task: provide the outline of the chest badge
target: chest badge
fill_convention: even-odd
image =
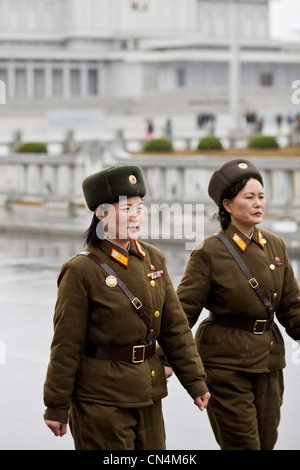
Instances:
[[[247,246],[247,244],[238,236],[239,235],[235,233],[232,238],[233,240],[238,246],[242,251],[246,251],[245,250]]]
[[[160,277],[161,277],[162,273],[163,275],[163,270],[159,270],[159,271],[152,272],[147,274],[147,277],[150,277],[152,279],[156,279]]]
[[[110,256],[122,265],[128,268],[129,258],[122,254],[117,250],[114,248],[112,248],[111,251]]]
[[[275,257],[275,265],[279,267],[283,266],[283,264],[280,259],[279,257]]]
[[[105,281],[107,286],[110,287],[115,287],[117,284],[117,280],[115,276],[111,275],[110,275],[106,277]]]

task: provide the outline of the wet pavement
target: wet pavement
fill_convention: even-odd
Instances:
[[[82,249],[82,241],[74,237],[47,237],[41,234],[32,235],[0,233],[0,388],[1,392],[0,409],[0,450],[52,450],[73,449],[73,444],[69,430],[66,436],[60,438],[54,437],[43,421],[43,386],[48,362],[52,331],[53,310],[56,298],[56,280],[61,264]],[[213,450],[218,448],[211,430],[206,413],[198,410],[191,399],[174,376],[168,382],[169,396],[163,400],[164,414],[167,437],[167,448],[171,450]],[[278,441],[275,449],[300,449],[300,433],[299,429],[300,415],[299,399],[300,377],[300,347],[283,333],[285,338],[287,366],[285,370],[285,393]],[[179,281],[189,254],[176,245],[166,244],[163,248],[165,252],[169,270],[175,286]]]

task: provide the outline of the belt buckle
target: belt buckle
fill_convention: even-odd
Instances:
[[[256,320],[254,324],[253,330],[253,334],[258,335],[260,335],[264,333],[267,320]],[[261,331],[256,331],[257,325],[258,323],[262,323],[264,324],[263,326],[263,330]]]
[[[256,279],[254,278],[250,278],[252,279],[248,279],[250,280],[248,281],[251,287],[254,289],[258,287],[258,283]]]
[[[142,303],[136,296],[131,302],[136,309],[138,310],[142,307]]]
[[[145,358],[145,345],[135,345],[134,347],[133,345],[132,356],[132,362],[135,363],[140,363],[144,362]],[[142,347],[143,349],[142,359],[141,360],[137,360],[135,357],[136,351],[137,349],[141,349]]]

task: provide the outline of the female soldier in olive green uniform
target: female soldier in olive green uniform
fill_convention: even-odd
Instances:
[[[168,274],[163,255],[159,250],[147,244],[136,240],[142,218],[142,198],[145,194],[145,187],[141,170],[134,166],[111,167],[86,178],[83,183],[83,190],[89,209],[96,212],[88,233],[86,250],[63,265],[58,281],[58,293],[54,321],[55,329],[43,398],[47,407],[44,417],[46,422],[55,435],[64,435],[68,416],[76,449],[120,450],[141,449],[165,449],[164,427],[160,400],[167,395],[166,380],[163,367],[155,350],[156,340],[162,347],[179,379],[201,411],[206,407],[209,395],[205,382],[205,372],[185,316]]]
[[[276,443],[283,389],[282,370],[285,365],[283,340],[277,326],[273,322],[273,310],[289,335],[297,341],[300,337],[300,304],[299,289],[283,241],[276,235],[256,227],[263,219],[265,204],[262,177],[256,167],[246,160],[235,159],[225,164],[213,174],[209,186],[209,194],[219,207],[219,219],[222,228],[220,232],[244,261],[251,273],[249,282],[234,258],[220,239],[214,235],[207,237],[192,253],[182,280],[178,288],[178,294],[191,327],[195,324],[203,307],[210,311],[209,317],[201,323],[196,333],[196,341],[207,375],[207,384],[211,394],[208,410],[211,425],[221,449],[236,449],[247,450],[272,449]],[[267,299],[267,308],[256,293],[259,287]]]

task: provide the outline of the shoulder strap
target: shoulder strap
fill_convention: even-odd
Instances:
[[[123,283],[110,266],[109,266],[95,254],[87,251],[84,251],[78,254],[83,255],[93,260],[97,264],[108,274],[114,276],[117,280],[117,284],[121,289],[130,301],[147,327],[149,339],[152,343],[154,335],[154,331],[152,325],[146,312],[142,306],[142,302],[138,298],[133,295],[124,283]]]
[[[235,260],[246,277],[250,285],[258,296],[266,308],[270,317],[274,316],[274,312],[271,304],[262,291],[256,279],[252,275],[248,268],[240,256],[235,249],[227,239],[220,233],[214,234],[220,239],[227,248]]]

